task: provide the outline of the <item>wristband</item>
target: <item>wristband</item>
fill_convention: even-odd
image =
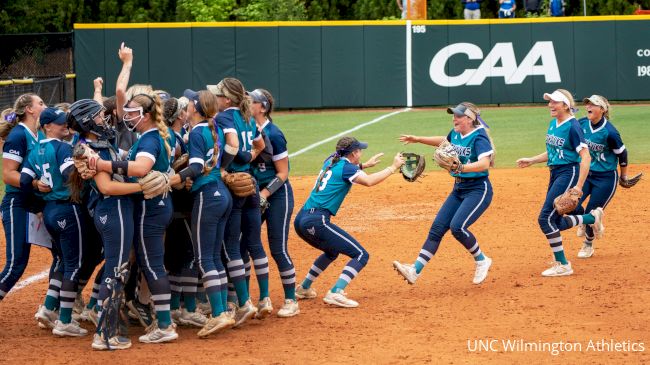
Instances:
[[[358,166],[360,170],[363,170],[363,164],[361,163],[359,163],[359,166]]]
[[[267,184],[265,188],[269,191],[269,195],[271,195],[275,192],[284,184],[283,180],[276,176],[276,177]]]
[[[114,173],[121,175],[128,176],[128,162],[130,161],[111,161],[111,168]]]

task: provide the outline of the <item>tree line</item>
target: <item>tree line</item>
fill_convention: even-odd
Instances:
[[[400,12],[395,0],[98,0],[94,1],[72,0],[0,0],[0,34],[56,32],[67,32],[72,30],[74,23],[185,22],[224,21],[254,21],[297,20],[315,21],[324,20],[374,20],[399,19]],[[650,0],[639,0],[635,2],[624,0],[587,0],[587,15],[617,15],[632,14],[639,6],[645,9],[650,9]],[[428,0],[428,19],[462,19],[463,7],[460,0]],[[497,0],[484,0],[481,5],[482,18],[495,18],[499,6]],[[583,0],[566,0],[566,15],[583,15]],[[524,10],[523,0],[517,0],[517,17],[527,16]],[[549,0],[541,0],[543,9],[547,6]]]

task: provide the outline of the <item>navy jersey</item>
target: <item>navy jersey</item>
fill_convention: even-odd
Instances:
[[[262,125],[261,131],[261,135],[265,143],[265,148],[256,159],[253,164],[253,174],[261,188],[265,187],[276,175],[276,171],[274,162],[288,157],[287,143],[285,137],[280,129],[274,124],[268,120]]]
[[[600,172],[617,170],[618,161],[618,155],[624,151],[625,147],[619,133],[613,124],[604,117],[595,126],[586,118],[581,119],[580,122],[592,160],[590,166],[590,170]]]
[[[239,142],[239,151],[251,152],[253,141],[262,137],[256,126],[255,122],[252,120],[248,122],[244,121],[239,108],[231,107],[217,114],[215,118],[219,127],[223,130],[224,134],[233,133],[233,132],[237,134]],[[228,172],[249,172],[250,168],[250,163],[243,164],[233,161],[228,168]]]
[[[67,143],[55,138],[44,139],[39,141],[38,146],[31,151],[23,165],[21,172],[29,175],[34,179],[39,179],[50,187],[52,191],[42,194],[43,199],[47,201],[62,200],[68,200],[70,197],[70,193],[63,175],[63,171],[75,165],[72,159],[72,147]]]
[[[332,215],[336,215],[344,199],[351,188],[354,179],[362,172],[356,164],[351,164],[347,158],[343,158],[328,169],[331,160],[326,161],[320,173],[316,183],[308,199],[305,204],[305,209],[317,208],[320,209],[327,209]]]
[[[570,164],[580,162],[579,150],[587,147],[582,128],[575,118],[572,117],[559,124],[556,119],[551,120],[546,137],[546,146],[548,157],[547,165],[550,166]]]
[[[134,144],[129,151],[127,158],[130,161],[135,161],[137,157],[143,156],[155,161],[152,170],[158,171],[164,173],[168,173],[170,166],[170,158],[168,154],[163,140],[156,128],[152,128],[142,134],[138,140]]]
[[[446,139],[451,143],[459,158],[461,164],[466,164],[476,162],[482,158],[493,154],[494,152],[486,131],[481,125],[464,136],[452,129]],[[477,178],[487,176],[489,173],[487,168],[486,170],[478,172],[463,172],[459,174],[455,173],[451,173],[452,176],[466,178]]]
[[[63,141],[74,147],[80,140],[80,136],[78,132],[74,132],[73,134],[72,132],[72,138],[70,138],[69,140],[65,140]]]
[[[214,140],[210,129],[207,122],[203,122],[196,125],[191,131],[189,137],[189,165],[197,163],[204,167],[206,163],[210,161],[214,153]],[[191,190],[193,192],[198,190],[203,186],[211,182],[215,182],[221,180],[221,174],[220,170],[221,164],[221,151],[223,148],[224,134],[222,130],[217,127],[217,143],[219,147],[218,155],[216,158],[216,164],[212,170],[206,175],[203,173],[194,180]]]
[[[37,136],[25,125],[20,123],[12,129],[5,141],[3,147],[3,159],[9,159],[19,163],[18,171],[19,173],[22,169],[24,161],[35,146],[38,140]],[[20,188],[9,185],[6,185],[6,192],[16,193],[20,192]]]
[[[180,151],[181,156],[182,155],[189,152],[183,138],[183,132],[186,130],[182,129],[181,128],[181,133],[173,131],[175,138],[176,143],[175,148],[176,151]]]

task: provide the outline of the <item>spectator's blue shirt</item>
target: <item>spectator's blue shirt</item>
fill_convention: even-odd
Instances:
[[[480,2],[483,0],[462,0],[462,4],[463,3],[465,9],[470,10],[476,10],[480,9]]]
[[[512,9],[515,3],[515,0],[505,0],[504,2],[500,4],[500,9],[505,10],[507,10]]]

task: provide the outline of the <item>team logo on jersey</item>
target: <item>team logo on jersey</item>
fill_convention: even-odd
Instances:
[[[160,200],[159,204],[158,202],[158,206],[165,206],[165,204],[163,200]]]
[[[554,135],[548,134],[546,136],[546,144],[547,144],[558,147],[563,147],[564,143],[565,143],[565,139]]]
[[[21,152],[16,150],[10,149],[8,153],[11,154],[19,156],[22,155],[19,153]]]
[[[307,229],[308,233],[309,233],[313,236],[315,236],[315,227],[312,227]]]
[[[215,191],[214,196],[217,197],[222,195],[220,194],[219,191]]]
[[[463,146],[452,144],[453,147],[456,152],[459,156],[468,157],[470,156],[472,148],[470,147]]]
[[[107,215],[103,215],[105,216],[100,216],[99,218],[101,223],[104,225],[106,224],[107,220]]]
[[[93,217],[94,215],[94,209],[89,209],[88,211],[90,216]]]
[[[58,224],[61,229],[65,229],[66,225],[66,221],[65,219],[61,221],[57,221]]]
[[[590,150],[596,152],[600,152],[604,151],[605,147],[605,145],[592,142],[592,141],[587,139],[586,141],[588,146]]]

